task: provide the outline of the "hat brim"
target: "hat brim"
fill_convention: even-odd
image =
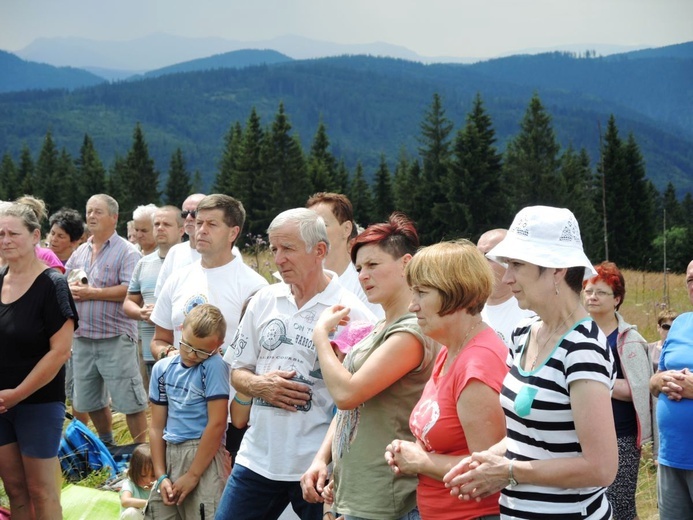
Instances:
[[[549,243],[545,241],[527,239],[516,234],[508,233],[505,238],[487,253],[486,258],[506,266],[504,259],[513,259],[548,268],[558,268],[585,267],[584,279],[589,279],[598,274],[582,249],[570,246],[563,246],[553,242]]]

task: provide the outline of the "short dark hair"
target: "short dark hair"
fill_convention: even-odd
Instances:
[[[68,234],[72,242],[79,240],[84,235],[85,225],[81,215],[78,211],[68,208],[62,208],[49,217],[49,224],[51,228],[55,224]]]
[[[238,237],[242,231],[246,217],[246,213],[242,203],[238,200],[228,195],[222,194],[212,194],[203,198],[197,206],[197,212],[205,210],[213,210],[218,209],[223,212],[223,220],[226,225],[230,227],[238,226],[239,230]]]

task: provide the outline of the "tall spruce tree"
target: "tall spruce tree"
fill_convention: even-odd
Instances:
[[[635,268],[644,266],[648,258],[647,250],[656,234],[655,200],[658,194],[653,184],[646,177],[646,172],[643,158],[634,135],[630,133],[624,145],[624,162],[630,185],[630,198],[621,200],[621,204],[628,204],[632,207],[634,226],[624,230],[628,237],[628,251],[625,259],[621,260],[622,265]]]
[[[403,212],[413,220],[417,221],[421,208],[417,207],[416,194],[420,183],[418,161],[411,161],[407,154],[405,149],[401,148],[394,173],[393,186],[394,207],[399,211]]]
[[[579,224],[584,249],[588,257],[596,260],[600,249],[601,233],[599,214],[595,205],[596,193],[598,188],[591,168],[589,155],[584,148],[577,152],[572,146],[568,146],[561,157],[560,170],[566,186],[566,207],[573,212]]]
[[[559,158],[560,146],[556,140],[550,116],[544,108],[538,94],[534,93],[520,125],[520,132],[508,144],[504,158],[504,173],[507,183],[511,188],[511,203],[514,212],[526,206],[539,204],[555,206],[563,206],[566,200],[564,179],[561,177],[559,168],[560,164]]]
[[[63,147],[58,158],[56,173],[58,179],[60,179],[59,185],[58,202],[58,206],[49,209],[51,213],[55,212],[61,207],[78,208],[81,201],[79,194],[79,185],[77,175],[77,169],[75,163],[66,148]]]
[[[224,138],[224,145],[218,171],[212,189],[213,193],[220,193],[233,196],[231,187],[233,175],[237,168],[237,161],[240,154],[240,150],[243,133],[243,127],[237,120],[229,129]]]
[[[508,211],[502,178],[501,156],[497,151],[495,145],[496,139],[490,116],[485,111],[481,97],[477,94],[471,111],[467,116],[466,125],[458,131],[454,144],[451,164],[444,182],[447,205],[446,212],[450,236],[463,236],[475,239],[484,232],[499,227],[506,227],[512,217]]]
[[[670,180],[661,196],[663,213],[659,213],[665,215],[666,223],[666,228],[677,226],[686,226],[686,218],[683,212],[683,209],[677,198],[675,186]],[[661,230],[663,226],[659,226],[659,230]]]
[[[190,174],[187,169],[185,159],[182,151],[179,146],[171,157],[165,191],[165,199],[167,204],[180,207],[184,201],[191,193],[191,183]]]
[[[42,199],[45,203],[49,211],[54,211],[58,209],[60,204],[60,181],[57,176],[58,162],[59,154],[50,131],[48,131],[44,139],[43,143],[35,168],[36,183],[34,195]]]
[[[390,172],[384,154],[381,154],[378,168],[374,176],[373,199],[373,203],[372,217],[374,221],[379,222],[387,221],[388,216],[392,213],[395,208],[394,204],[393,195],[392,182]]]
[[[336,160],[329,150],[330,144],[326,128],[323,122],[321,121],[314,137],[307,162],[308,175],[312,185],[312,192],[332,192],[339,188],[336,184]]]
[[[76,168],[77,190],[75,206],[74,208],[81,212],[85,212],[86,202],[92,195],[102,193],[106,190],[106,170],[97,152],[91,137],[85,133],[80,150],[80,154],[76,161]]]
[[[631,210],[627,207],[623,208],[617,207],[619,195],[619,191],[628,189],[622,150],[622,142],[613,114],[608,121],[605,133],[600,146],[600,160],[597,168],[599,184],[601,189],[597,194],[596,204],[600,208],[602,244],[599,257],[609,261],[620,257],[622,248],[621,240],[613,230],[632,219],[626,214]]]
[[[311,185],[306,172],[305,160],[300,142],[296,136],[291,134],[292,127],[289,118],[285,112],[283,103],[280,103],[269,133],[266,140],[267,145],[263,157],[263,164],[268,174],[271,184],[266,196],[270,201],[260,226],[263,234],[273,217],[282,211],[292,208],[303,206],[310,193]]]
[[[371,190],[365,178],[362,164],[358,161],[355,171],[354,176],[351,182],[351,190],[348,197],[352,203],[354,214],[354,218],[357,224],[365,227],[374,222],[372,217],[373,201]]]
[[[336,168],[335,175],[335,192],[344,194],[349,192],[349,172],[345,162],[343,159],[340,159]]]
[[[254,188],[256,178],[262,173],[262,166],[260,158],[264,135],[260,118],[253,106],[244,130],[235,169],[231,178],[231,196],[241,201],[246,210],[246,230],[254,234],[263,231],[258,231],[259,222],[263,219],[261,201],[255,199],[259,196]]]
[[[119,201],[121,213],[129,219],[136,206],[152,203],[156,205],[160,204],[160,193],[158,189],[159,181],[159,174],[155,167],[153,159],[149,155],[148,147],[140,123],[137,123],[133,132],[133,142],[126,159],[128,177],[125,185],[130,189],[130,193],[125,193],[125,200]]]
[[[421,134],[418,139],[420,145],[418,149],[422,162],[421,182],[416,191],[416,197],[420,200],[421,208],[418,218],[418,229],[422,244],[429,244],[439,241],[448,235],[448,226],[442,210],[446,207],[447,198],[444,192],[444,180],[447,176],[451,158],[450,137],[453,127],[452,123],[446,116],[440,95],[436,92],[420,126]]]
[[[16,198],[24,194],[31,194],[35,193],[35,165],[29,148],[26,144],[24,144],[20,153],[19,163],[17,173],[18,190],[16,190]]]
[[[16,191],[18,187],[17,173],[17,169],[9,152],[6,152],[3,156],[2,161],[0,164],[0,200],[4,200],[4,201],[16,199],[19,195]]]
[[[127,158],[116,155],[110,168],[106,184],[106,192],[119,202],[119,218],[117,227],[118,233],[122,236],[126,236],[127,223],[131,218],[132,208],[129,215],[125,209],[122,201],[126,201],[126,204],[132,204],[131,200],[127,191],[129,187],[130,171],[127,162]]]

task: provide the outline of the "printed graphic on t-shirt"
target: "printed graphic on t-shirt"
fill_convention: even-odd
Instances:
[[[260,344],[264,349],[271,351],[279,347],[282,343],[291,344],[294,342],[286,336],[286,332],[287,332],[285,323],[281,320],[276,318],[269,321],[269,322],[263,329],[261,333]]]

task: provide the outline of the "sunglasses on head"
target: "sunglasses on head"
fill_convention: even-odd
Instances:
[[[192,218],[195,218],[197,213],[196,210],[192,210],[188,211],[189,210],[184,210],[182,211],[181,212],[181,216],[184,220],[185,219],[189,216],[188,215],[192,216]]]
[[[660,327],[664,330],[670,330],[671,326],[671,324],[661,324]]]

